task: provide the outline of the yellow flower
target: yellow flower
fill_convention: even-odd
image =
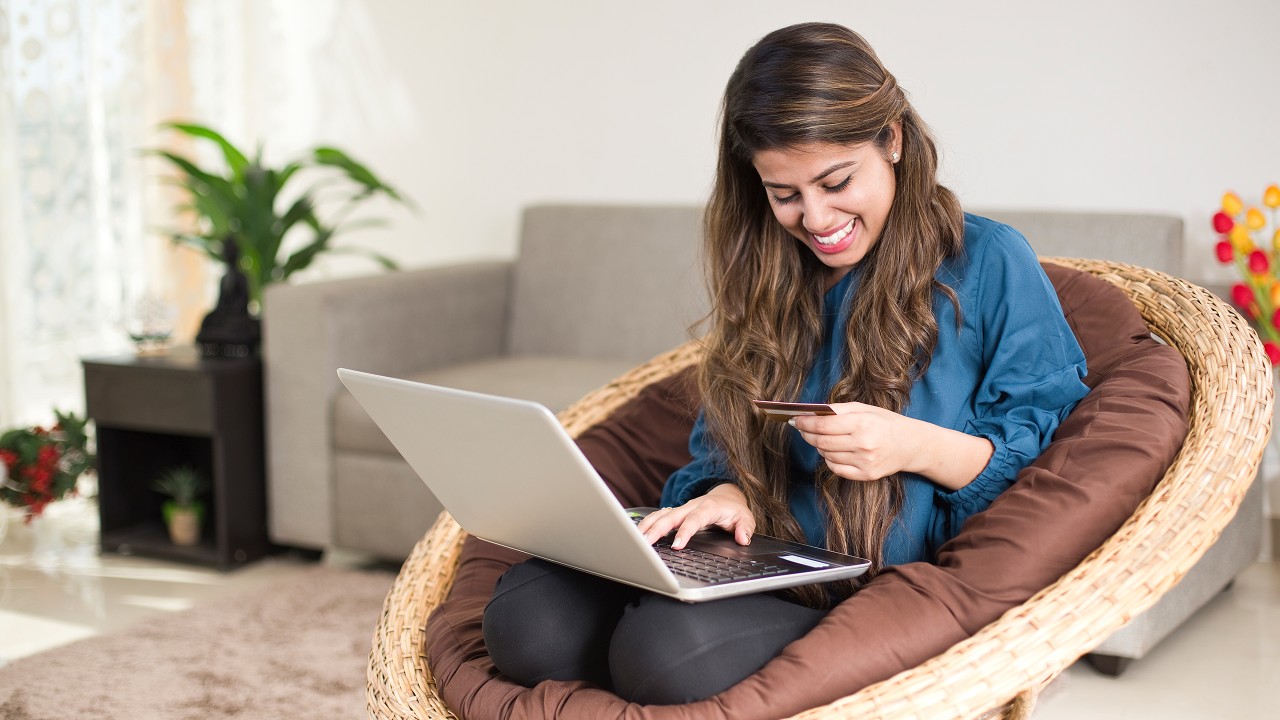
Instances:
[[[1242,202],[1238,195],[1233,192],[1226,192],[1222,198],[1221,205],[1223,212],[1230,216],[1234,216],[1241,212],[1243,207]]]
[[[1242,255],[1246,255],[1254,249],[1254,247],[1247,228],[1241,225],[1235,225],[1229,233],[1229,240],[1238,253]]]
[[[1280,308],[1280,283],[1271,284],[1269,296],[1273,307]]]
[[[1280,188],[1276,184],[1272,184],[1265,189],[1263,197],[1263,203],[1268,207],[1274,209],[1280,207]]]
[[[1250,230],[1261,230],[1266,224],[1266,220],[1264,215],[1259,209],[1251,207],[1246,214],[1246,224]]]
[[[1277,229],[1273,236],[1273,248],[1280,254],[1280,229]]]

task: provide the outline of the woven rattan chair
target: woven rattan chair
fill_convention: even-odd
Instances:
[[[1189,369],[1192,391],[1188,436],[1161,482],[1119,531],[1068,574],[966,640],[922,664],[837,701],[795,716],[801,718],[1027,718],[1043,686],[1133,617],[1151,606],[1195,564],[1232,518],[1255,475],[1270,429],[1272,390],[1270,366],[1252,329],[1235,311],[1206,290],[1161,273],[1132,266],[1101,261],[1053,258],[1048,261],[1093,274],[1125,290],[1154,333],[1182,352]],[[424,627],[428,614],[444,599],[452,583],[465,533],[445,512],[412,552],[391,589],[375,634],[367,680],[367,706],[371,718],[455,718],[439,697],[423,653]],[[650,383],[698,361],[693,347],[686,346],[651,361],[580,401],[560,416],[570,433],[577,436]]]

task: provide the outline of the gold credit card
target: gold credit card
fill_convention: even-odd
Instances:
[[[812,415],[819,415],[824,416],[837,414],[829,404],[819,403],[803,403],[757,400],[752,401],[769,419],[781,422],[785,422],[795,416]]]

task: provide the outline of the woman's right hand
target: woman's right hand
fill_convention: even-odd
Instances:
[[[698,531],[714,525],[732,533],[739,544],[748,545],[755,528],[755,521],[742,492],[733,483],[724,483],[678,507],[661,509],[646,516],[637,526],[651,544],[673,530],[678,530],[672,541],[672,549],[683,549],[691,537]]]

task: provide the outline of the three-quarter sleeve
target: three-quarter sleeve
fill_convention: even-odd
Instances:
[[[973,308],[985,370],[972,397],[972,417],[961,430],[990,441],[994,449],[986,468],[970,483],[957,491],[938,490],[938,495],[949,508],[944,528],[937,528],[948,537],[955,535],[969,516],[987,508],[996,497],[1011,485],[1021,469],[1031,463],[1048,446],[1057,427],[1089,389],[1082,381],[1086,373],[1085,356],[1065,319],[1055,291],[1026,241],[1012,229],[1002,225],[982,247],[982,256],[974,266],[980,276]]]
[[[689,448],[692,460],[669,477],[662,492],[661,503],[662,507],[673,507],[682,505],[692,499],[701,496],[719,484],[731,481],[727,461],[722,451],[716,446],[707,432],[704,412],[700,411],[690,435]]]

